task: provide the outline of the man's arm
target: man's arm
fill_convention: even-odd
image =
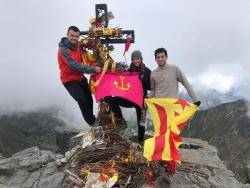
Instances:
[[[80,64],[74,61],[70,55],[68,54],[67,49],[68,48],[61,48],[61,53],[63,57],[68,64],[71,69],[77,72],[84,73],[88,74],[97,73],[97,72],[94,67],[90,66],[85,66],[82,64]]]
[[[189,95],[192,99],[194,103],[197,103],[199,100],[193,89],[186,78],[186,77],[182,71],[177,67],[177,73],[178,81],[182,83],[182,84],[186,89]]]
[[[146,69],[145,71],[147,75],[146,74],[146,79],[145,83],[146,81],[145,87],[146,85],[146,90],[151,90],[150,84],[151,86],[151,79],[150,81],[151,75],[151,70],[150,69]]]
[[[155,82],[152,76],[152,75],[151,73],[150,80],[150,90],[149,97],[151,98],[155,97]]]

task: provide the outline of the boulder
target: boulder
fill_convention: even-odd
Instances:
[[[13,187],[13,188],[17,187],[21,188],[42,187],[59,187],[63,180],[65,176],[61,169],[57,168],[56,161],[55,163],[56,158],[62,155],[56,155],[49,151],[41,150],[37,147],[32,147],[16,153],[9,158],[4,158],[0,159],[0,187]]]
[[[62,184],[64,179],[65,179],[65,173],[61,172],[62,173],[57,173],[49,176],[40,180],[40,182],[38,184],[38,188],[57,188],[61,187]]]

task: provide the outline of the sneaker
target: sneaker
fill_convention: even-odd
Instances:
[[[118,128],[122,130],[127,128],[127,124],[125,120],[126,119],[117,119],[116,123],[118,127]]]
[[[144,141],[139,141],[139,144],[142,148],[144,145]]]
[[[158,179],[157,177],[156,183],[156,187],[163,188],[168,188],[172,187],[171,185],[173,181],[173,178],[167,175],[161,175]]]
[[[94,126],[96,127],[92,127],[91,130],[91,131],[94,136],[96,140],[96,142],[100,142],[103,143],[103,140],[104,136],[103,131],[101,126]]]
[[[144,141],[140,142],[139,140],[138,144],[138,148],[141,150],[143,150],[144,146]]]

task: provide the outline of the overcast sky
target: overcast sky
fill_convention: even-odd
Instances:
[[[112,26],[135,30],[136,38],[136,43],[132,45],[127,55],[129,61],[132,50],[138,49],[142,51],[145,64],[151,69],[157,68],[153,55],[155,48],[164,47],[168,50],[169,58],[168,63],[178,65],[196,87],[212,88],[224,92],[228,91],[233,87],[241,88],[240,93],[245,96],[249,94],[250,73],[250,0],[174,0],[128,0],[124,1],[116,0],[97,1],[99,0],[76,0],[72,1],[66,0],[27,0],[23,1],[17,0],[0,0],[0,34],[1,38],[0,53],[0,108],[11,110],[27,110],[50,105],[60,105],[69,111],[79,114],[78,108],[73,100],[62,86],[60,82],[57,61],[58,42],[66,33],[68,26],[75,25],[85,31],[89,26],[89,19],[95,16],[95,3],[107,3],[109,10],[113,12],[115,19],[111,21]],[[124,61],[122,54],[125,45],[117,45],[112,57],[117,61]]]

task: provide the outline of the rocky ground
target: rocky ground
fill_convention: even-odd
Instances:
[[[60,187],[60,185],[64,179],[64,173],[63,169],[57,168],[55,161],[57,157],[61,157],[63,156],[58,156],[49,151],[41,150],[37,147],[32,147],[24,150],[20,152],[14,154],[8,158],[4,158],[0,159],[0,188],[5,188],[39,187]]]
[[[12,154],[33,146],[37,146],[41,149],[45,150],[49,150],[55,153],[60,152],[65,153],[68,149],[69,145],[68,140],[79,131],[68,127],[66,123],[61,119],[58,116],[57,112],[53,109],[47,109],[45,110],[39,110],[31,112],[21,112],[4,115],[0,115],[0,152],[3,156],[7,157],[12,155]]]
[[[134,142],[137,131],[130,125],[126,130],[117,132],[113,131],[106,136],[103,143],[96,144],[82,148],[79,144],[82,138],[74,139],[69,139],[76,134],[76,130],[68,129],[64,122],[49,113],[34,112],[30,114],[23,114],[16,116],[6,115],[0,117],[0,188],[54,188],[62,187],[67,188],[74,187],[74,184],[83,184],[79,187],[91,187],[89,182],[95,182],[99,177],[103,167],[110,167],[115,160],[114,170],[118,173],[120,185],[128,187],[153,187],[148,184],[146,172],[147,168],[147,163],[142,156],[142,149]],[[248,143],[245,148],[237,144],[240,138],[247,143],[249,126],[246,116],[246,107],[241,100],[235,104],[224,105],[205,111],[201,111],[194,118],[191,125],[185,129],[183,135],[201,137],[208,141],[204,141],[200,139],[184,138],[180,150],[183,162],[177,166],[177,173],[173,175],[171,185],[168,184],[169,177],[159,165],[153,166],[153,177],[152,181],[157,188],[177,187],[242,187],[246,188],[250,186],[247,182],[239,182],[235,173],[227,168],[236,164],[241,164],[249,152]],[[250,176],[249,165],[244,165],[244,178],[248,180]],[[91,174],[86,178],[83,174],[85,163]],[[202,129],[195,129],[193,125],[202,126]],[[219,158],[227,156],[226,163]],[[217,145],[219,151],[208,143]],[[148,136],[152,135],[152,131],[148,131]],[[228,147],[226,143],[232,144],[232,147]],[[232,165],[227,164],[231,161]]]
[[[68,174],[64,171],[75,166],[74,160],[72,161],[64,167],[57,167],[56,159],[62,158],[63,156],[55,154],[49,151],[40,150],[38,147],[32,147],[14,154],[8,158],[0,157],[0,188],[24,188],[28,187],[41,188],[55,188],[62,187],[67,188],[73,187],[72,183],[65,183],[70,182]],[[230,187],[234,188],[241,187],[250,187],[249,183],[244,185],[237,181],[232,171],[228,170],[218,156],[217,149],[206,142],[199,139],[183,138],[184,143],[181,147],[180,152],[184,162],[177,166],[177,172],[173,177],[173,183],[169,186],[174,188],[201,187],[223,187],[227,188]],[[162,176],[157,177],[159,185],[156,187],[166,187],[170,185],[165,185],[164,174],[160,175]],[[151,187],[147,184],[145,179],[144,184],[139,187]]]

